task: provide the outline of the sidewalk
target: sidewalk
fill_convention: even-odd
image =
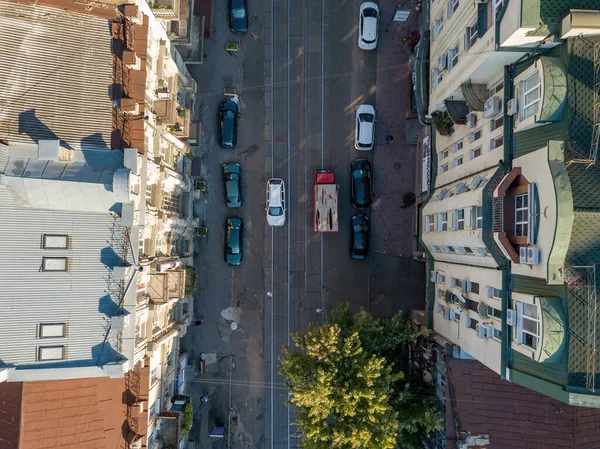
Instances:
[[[419,127],[417,118],[406,120],[405,115],[410,103],[410,82],[411,70],[409,62],[412,55],[408,46],[401,41],[412,32],[419,30],[421,13],[413,10],[407,22],[391,22],[397,4],[394,0],[381,0],[379,4],[381,17],[380,22],[380,36],[378,45],[377,88],[377,99],[376,104],[378,119],[376,130],[376,138],[377,146],[374,153],[374,176],[373,187],[375,200],[372,209],[372,250],[397,256],[412,258],[416,245],[415,207],[411,199],[414,194],[415,184],[416,144]],[[416,0],[405,0],[398,5],[404,8],[412,8],[417,4]],[[387,135],[393,136],[393,142],[387,145],[386,140]]]

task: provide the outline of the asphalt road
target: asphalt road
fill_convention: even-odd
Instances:
[[[370,306],[370,261],[354,261],[349,258],[350,220],[355,213],[350,204],[350,163],[357,158],[372,159],[372,154],[353,149],[354,115],[357,104],[375,104],[377,52],[363,52],[357,48],[358,10],[360,1],[298,0],[249,0],[250,26],[248,33],[240,38],[230,33],[225,5],[215,1],[214,39],[205,42],[206,64],[189,68],[198,84],[197,105],[203,128],[201,147],[202,175],[209,185],[204,199],[196,202],[196,211],[209,228],[209,236],[197,242],[198,291],[194,306],[196,318],[203,318],[202,326],[191,326],[182,343],[194,361],[203,353],[207,355],[206,370],[201,376],[196,369],[187,385],[196,406],[191,438],[203,448],[295,448],[298,440],[286,389],[277,369],[282,346],[290,343],[290,333],[306,329],[311,322],[319,323],[337,304],[348,301],[356,308]],[[333,168],[340,188],[339,201],[340,232],[333,234],[318,234],[313,231],[313,199],[314,169]],[[216,140],[217,109],[225,87],[234,87],[240,96],[242,109],[237,150],[220,150]],[[285,227],[271,228],[265,223],[265,182],[273,176],[286,181],[288,214]],[[230,268],[223,261],[224,222],[229,215],[244,219],[244,259],[240,267]],[[235,211],[225,208],[221,164],[232,161],[240,162],[242,170],[244,205]],[[228,438],[221,440],[207,439],[208,428],[215,424],[229,424]],[[227,42],[240,42],[240,51],[230,55],[224,49]],[[201,405],[199,397],[208,392],[212,399]]]

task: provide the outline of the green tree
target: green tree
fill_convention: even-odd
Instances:
[[[388,320],[377,319],[363,310],[354,315],[348,304],[338,307],[323,326],[311,325],[306,332],[292,335],[295,348],[285,346],[280,370],[290,391],[290,402],[295,406],[298,429],[303,434],[303,448],[308,449],[334,448],[345,449],[392,449],[400,445],[404,447],[421,447],[419,440],[437,427],[435,414],[432,410],[431,398],[416,380],[407,379],[398,362],[406,359],[404,347],[423,333],[412,329],[400,314]]]

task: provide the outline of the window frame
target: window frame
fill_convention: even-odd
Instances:
[[[454,14],[457,10],[459,6],[459,1],[461,0],[448,0],[448,6],[447,4],[448,12],[448,19],[450,19]]]
[[[68,257],[49,257],[44,256],[42,259],[41,271],[46,272],[65,272],[69,271],[69,262]],[[56,260],[60,260],[64,261],[64,269],[59,269],[49,268],[47,262],[52,261],[58,261]]]
[[[541,100],[541,81],[540,77],[539,70],[535,70],[532,74],[520,82],[520,99],[519,104],[522,105],[519,117],[521,121],[525,120],[534,115],[538,112],[539,104]],[[538,80],[537,84],[530,88],[525,91],[525,86],[530,79],[537,76]],[[535,100],[526,103],[525,100],[527,96],[537,90],[537,96]]]
[[[465,228],[465,214],[464,209],[456,209],[455,214],[456,212],[456,230],[464,230]]]
[[[529,215],[529,203],[528,192],[523,194],[517,195],[515,197],[515,237],[528,237]],[[518,219],[519,212],[525,213],[525,221]],[[522,206],[520,207],[517,206],[518,199],[522,199]],[[519,233],[520,229],[523,233]]]
[[[46,362],[47,361],[54,361],[65,360],[66,358],[66,347],[63,345],[54,345],[52,346],[42,346],[38,347],[38,361]],[[55,350],[57,349],[61,349],[61,356],[56,358],[44,358],[42,354],[44,350]]]
[[[475,211],[474,215],[475,219],[475,229],[482,229],[483,221],[483,206],[473,206],[475,207]],[[482,214],[480,216],[479,212],[480,213]]]
[[[481,156],[482,147],[480,146],[474,149],[471,149],[470,156],[471,156],[471,160]]]
[[[426,215],[426,232],[428,233],[435,232],[435,214],[428,214],[430,215]]]
[[[457,43],[451,50],[452,52],[452,56],[451,60],[452,64],[451,63],[451,68],[453,68],[458,64],[459,60],[459,44]]]
[[[523,303],[519,301],[517,305],[518,320],[517,325],[517,341],[519,345],[523,345],[535,350],[539,349],[540,336],[541,320],[538,306],[534,304]],[[534,323],[537,329],[537,334],[530,330],[523,329],[523,320]],[[536,317],[533,317],[525,313],[525,305],[536,308]],[[526,343],[527,338],[523,334],[527,335],[531,337],[531,344]]]
[[[439,232],[446,232],[448,229],[448,213],[447,211],[445,212],[439,212],[438,219],[438,228]]]
[[[449,148],[446,148],[440,152],[440,160],[446,159],[449,155]]]
[[[492,3],[492,10],[493,22],[495,25],[498,16],[502,8],[504,0],[490,0]]]
[[[433,32],[433,40],[436,40],[440,35],[443,30],[444,16],[444,14],[443,9],[434,21]]]
[[[478,33],[477,21],[475,21],[472,25],[467,27],[466,29],[465,36],[465,51],[469,51],[475,44],[476,43],[478,38],[479,38]]]
[[[447,163],[440,165],[440,173],[444,173],[448,171],[449,170],[449,166],[448,163]]]
[[[62,338],[66,337],[67,330],[66,327],[66,323],[40,323],[38,331],[38,338],[41,339]],[[49,330],[54,327],[59,327],[57,326],[62,326],[62,331],[60,335],[44,335],[44,327],[48,328]]]
[[[495,119],[492,119],[490,122],[490,130],[493,131],[494,131],[503,127],[504,123],[504,118],[502,114],[501,116]],[[500,122],[500,124],[497,123]]]
[[[463,157],[462,155],[453,160],[453,164],[455,168],[456,167],[463,165],[464,162]]]
[[[490,150],[492,150],[498,148],[504,144],[504,137],[502,134],[490,140]],[[500,142],[500,143],[497,142],[501,141]]]
[[[148,416],[151,421],[159,412],[160,414],[160,398],[157,398],[148,409]],[[156,406],[156,411],[155,409]]]
[[[68,234],[43,234],[42,241],[42,249],[55,250],[65,249],[69,249],[70,237]],[[52,246],[48,245],[48,238],[64,238],[65,242],[64,246]]]

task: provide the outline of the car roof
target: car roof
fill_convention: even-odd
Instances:
[[[269,204],[272,208],[273,207],[281,206],[281,200],[282,184],[280,183],[274,184],[276,183],[269,183]]]
[[[363,20],[363,37],[368,40],[374,40],[377,35],[377,19],[373,17],[365,17]]]
[[[371,143],[372,141],[372,130],[373,124],[369,122],[360,122],[359,127],[359,142],[362,143]]]

